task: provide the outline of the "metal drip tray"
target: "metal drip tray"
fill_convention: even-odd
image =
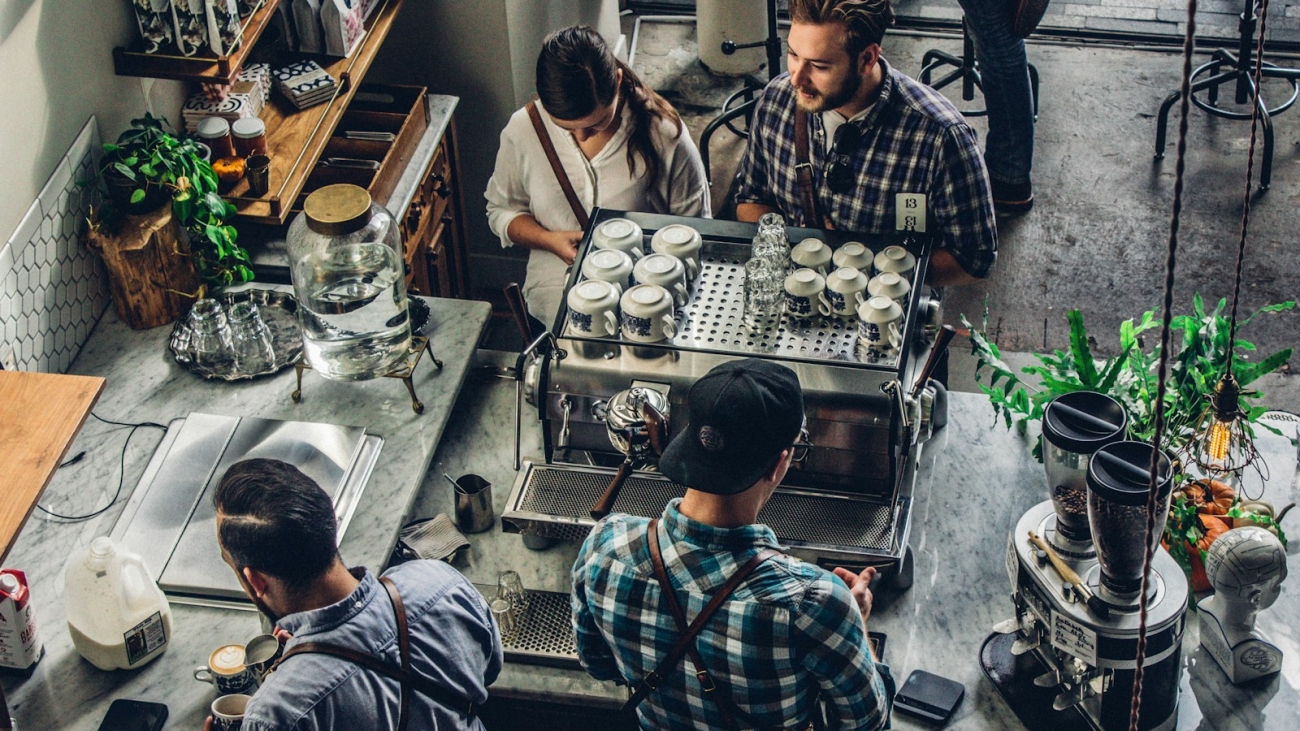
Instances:
[[[207,604],[237,603],[251,607],[233,571],[223,562],[217,542],[211,492],[231,464],[247,458],[271,458],[291,463],[314,480],[332,499],[338,524],[338,539],[342,538],[376,462],[383,440],[359,427],[194,413],[172,422],[111,533],[122,548],[140,555],[171,601]]]
[[[505,656],[508,661],[581,669],[572,622],[571,595],[566,593],[532,590],[524,590],[527,597],[527,607],[516,631],[501,637]],[[496,594],[496,587],[474,584],[480,593],[489,600]]]
[[[895,506],[859,497],[811,492],[793,488],[781,488],[772,497],[759,515],[759,521],[773,528],[782,545],[790,547],[793,555],[863,559],[900,557],[906,540],[896,529],[906,521],[895,519]],[[502,515],[503,526],[507,531],[573,541],[583,540],[595,524],[588,511],[610,482],[613,469],[564,465],[544,465],[525,462]],[[669,500],[684,495],[686,489],[655,473],[638,472],[628,478],[614,506],[614,511],[645,517],[658,517]],[[911,504],[907,498],[900,498],[897,509],[904,518]]]

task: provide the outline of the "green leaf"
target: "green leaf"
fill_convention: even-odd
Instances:
[[[1087,341],[1087,333],[1082,314],[1078,309],[1070,311],[1067,316],[1070,326],[1070,341],[1075,370],[1077,371],[1081,384],[1089,388],[1095,388],[1099,381],[1098,376]]]
[[[1255,381],[1260,377],[1276,370],[1289,361],[1293,351],[1289,348],[1276,352],[1257,363],[1250,364],[1235,361],[1234,373],[1239,383],[1243,387]]]
[[[136,172],[124,163],[118,162],[113,165],[114,169],[120,174],[133,182],[137,180]]]
[[[144,200],[146,194],[143,189],[135,189],[132,193],[130,197],[130,204],[137,204]]]

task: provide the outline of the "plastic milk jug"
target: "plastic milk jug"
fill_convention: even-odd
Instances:
[[[36,624],[26,577],[22,571],[7,569],[0,571],[0,667],[26,672],[40,659],[43,647],[38,637]]]
[[[112,540],[105,536],[93,540],[87,550],[74,553],[65,570],[65,602],[69,629],[76,650],[87,660],[100,669],[107,670],[139,667],[164,652],[172,636],[171,614],[167,600],[139,556],[128,552],[120,552]]]

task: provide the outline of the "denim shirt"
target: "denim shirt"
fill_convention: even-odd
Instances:
[[[503,652],[499,632],[481,595],[458,571],[441,561],[414,561],[395,567],[384,574],[396,583],[407,614],[412,667],[416,673],[479,705],[487,699],[487,689],[503,667]],[[389,729],[398,726],[399,683],[332,655],[309,654],[292,657],[268,677],[247,706],[242,731],[309,731],[339,729]],[[344,600],[323,608],[282,617],[278,626],[294,635],[285,649],[306,641],[334,644],[364,652],[396,666],[400,664],[394,607],[377,578],[364,569],[353,569],[361,584]],[[416,691],[411,691],[409,730],[477,730],[484,728],[477,718],[467,719],[463,710],[442,707]]]

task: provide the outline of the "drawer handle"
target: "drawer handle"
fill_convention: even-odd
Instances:
[[[448,198],[451,194],[451,189],[446,179],[440,174],[436,173],[431,177],[435,182],[434,192],[442,198]]]
[[[417,200],[412,202],[408,210],[407,221],[407,228],[412,233],[418,230],[419,225],[423,212],[423,203]]]
[[[404,262],[404,274],[409,277],[413,271],[411,264],[408,262]]]

